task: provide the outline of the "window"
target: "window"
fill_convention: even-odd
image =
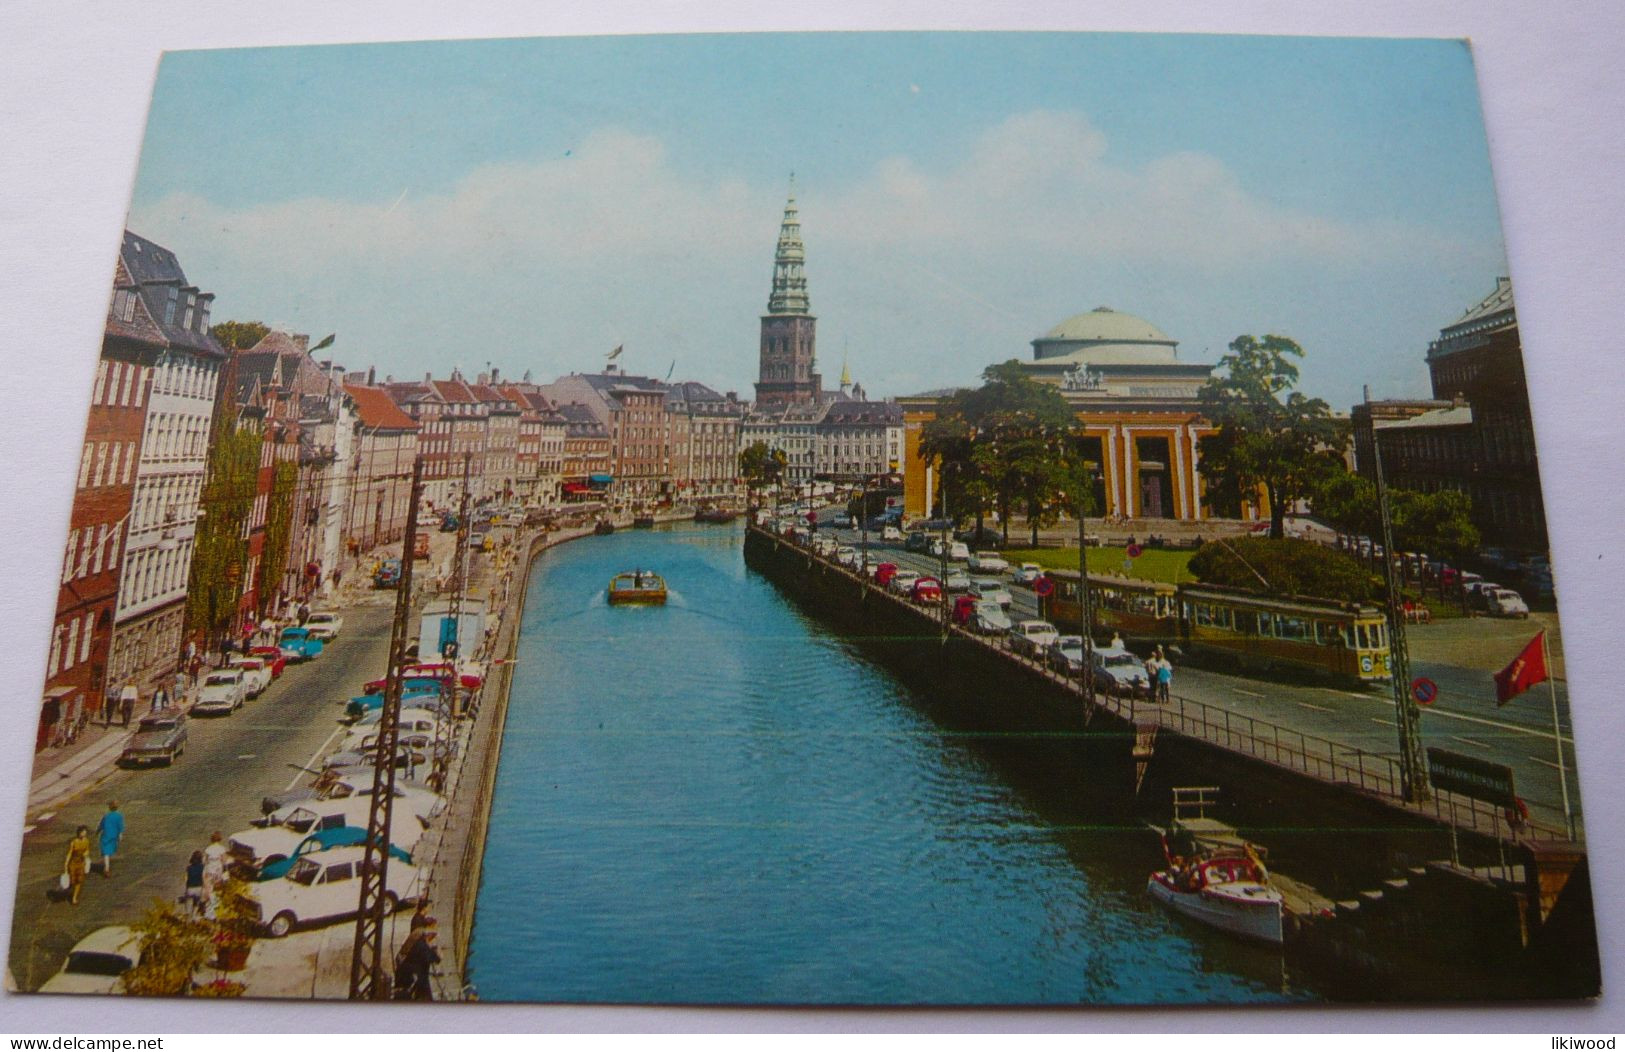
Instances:
[[[109,443],[99,442],[96,444],[96,459],[92,482],[93,487],[99,487],[104,484],[106,464],[107,464]]]
[[[65,552],[62,580],[66,583],[75,577],[74,566],[79,540],[80,530],[76,529],[69,532]]]
[[[94,443],[87,442],[83,447],[78,483],[78,488],[85,488],[89,482],[94,450]]]
[[[96,574],[101,573],[108,531],[107,525],[97,527],[96,539],[93,550],[90,572]]]
[[[84,618],[84,627],[78,660],[82,662],[88,659],[92,642],[92,615],[87,613]]]
[[[66,671],[72,668],[75,661],[81,622],[80,618],[75,618],[70,622],[66,646],[63,651],[62,670]]]
[[[163,321],[165,325],[173,324],[179,297],[178,289],[171,287],[167,292]]]

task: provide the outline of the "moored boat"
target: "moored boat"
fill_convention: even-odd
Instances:
[[[635,516],[632,522],[633,527],[638,528],[652,528],[656,523],[655,517],[649,514]]]
[[[667,602],[667,588],[663,579],[657,574],[647,571],[635,571],[618,574],[612,579],[607,590],[607,601],[613,605],[631,604],[658,605]]]
[[[1270,886],[1267,871],[1249,852],[1175,861],[1171,858],[1169,868],[1152,874],[1148,883],[1148,891],[1154,899],[1188,917],[1228,933],[1277,945],[1283,942],[1284,901],[1280,891]]]
[[[723,524],[733,522],[737,517],[739,512],[718,508],[711,508],[698,511],[694,517],[694,521],[704,523],[714,523]]]
[[[594,531],[595,535],[608,535],[615,532],[615,526],[609,519],[599,519],[594,526]]]

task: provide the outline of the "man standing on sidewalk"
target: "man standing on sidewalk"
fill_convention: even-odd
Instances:
[[[102,873],[105,878],[111,876],[111,866],[125,828],[125,820],[116,801],[109,801],[107,812],[102,818],[97,828],[99,836],[99,845],[102,857]]]
[[[120,706],[123,727],[128,727],[139,697],[138,689],[132,684],[125,687],[121,693]]]

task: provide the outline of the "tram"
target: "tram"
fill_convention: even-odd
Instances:
[[[1178,585],[1105,575],[1089,574],[1094,632],[1115,632],[1131,645],[1177,645],[1189,656],[1209,663],[1260,672],[1291,672],[1356,683],[1386,680],[1390,677],[1390,652],[1386,621],[1382,609],[1373,604],[1294,596],[1268,596],[1238,588],[1197,584]],[[1052,570],[1047,574],[1056,587],[1039,601],[1041,616],[1062,628],[1080,622],[1079,575],[1074,571]]]

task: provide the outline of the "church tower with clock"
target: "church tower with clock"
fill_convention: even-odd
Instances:
[[[762,315],[759,358],[759,378],[756,385],[757,402],[760,406],[815,403],[821,398],[821,375],[817,372],[815,352],[816,319],[811,313],[804,267],[805,257],[792,179],[791,190],[786,204],[777,245],[771,293],[766,314]]]

